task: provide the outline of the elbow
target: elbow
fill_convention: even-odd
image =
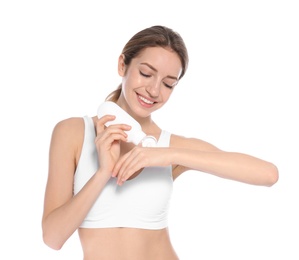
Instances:
[[[51,232],[43,230],[43,241],[46,245],[52,249],[56,250],[60,250],[62,247],[64,243],[59,241],[61,240]]]
[[[278,169],[274,164],[270,164],[268,169],[267,170],[266,176],[267,176],[266,184],[265,185],[269,187],[273,186],[274,184],[278,182],[279,178],[279,173]]]

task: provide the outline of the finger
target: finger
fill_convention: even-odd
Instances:
[[[121,185],[128,179],[136,172],[142,168],[138,166],[138,162],[134,161],[132,161],[132,162],[122,169],[121,173],[116,177],[118,178],[117,182],[120,186]]]
[[[127,135],[122,129],[116,128],[111,128],[108,130],[103,132],[103,134],[97,135],[95,139],[95,144],[96,142],[97,146],[109,148],[115,140],[116,141],[120,141],[127,142]]]
[[[97,122],[98,125],[96,127],[97,136],[104,132],[105,129],[107,134],[115,133],[115,131],[118,131],[120,134],[119,129],[127,138],[127,133],[125,133],[125,131],[129,131],[131,128],[131,126],[124,124],[119,124],[111,125],[107,127],[104,124],[103,126],[103,122],[101,122]],[[112,121],[108,119],[107,119],[105,122]]]
[[[140,157],[138,153],[134,152],[136,153],[131,153],[129,157],[127,158],[126,159],[123,164],[122,164],[117,177],[118,177],[118,181],[117,181],[120,185],[133,175],[133,174],[145,166],[140,162],[143,161],[142,157]]]
[[[115,116],[111,115],[106,115],[100,118],[96,119],[96,125],[95,123],[96,129],[96,133],[98,134],[102,132],[105,128],[105,124],[110,121],[113,121],[115,118]]]
[[[121,141],[126,142],[127,140],[126,135],[122,133],[113,133],[113,134],[102,136],[100,136],[96,137],[95,142],[95,143],[100,142],[100,144],[106,144],[104,143],[110,144],[114,142],[115,141]]]
[[[123,164],[123,162],[124,164],[129,156],[130,152],[129,152],[127,153],[120,158],[115,165],[113,170],[112,177],[114,177],[118,176],[120,170]]]

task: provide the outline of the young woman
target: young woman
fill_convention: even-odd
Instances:
[[[97,117],[70,118],[60,122],[54,127],[50,148],[48,181],[45,194],[44,211],[42,222],[44,242],[53,249],[60,249],[69,237],[78,229],[85,260],[101,259],[134,260],[170,260],[179,259],[171,244],[167,227],[167,212],[172,190],[173,180],[188,170],[196,170],[209,173],[224,178],[255,185],[271,186],[278,181],[278,170],[273,164],[246,154],[223,151],[212,145],[199,139],[182,137],[162,130],[151,118],[151,113],[162,107],[168,100],[173,90],[184,75],[188,64],[188,54],[184,43],[180,35],[167,27],[153,26],[139,32],[131,38],[124,48],[118,62],[118,73],[122,78],[122,82],[118,89],[109,95],[107,99],[114,102],[138,121],[146,134],[154,136],[158,140],[157,147],[144,147],[127,142],[127,133],[130,129],[130,125],[116,124],[105,127],[105,123],[114,120],[116,115],[106,115],[98,119]]]

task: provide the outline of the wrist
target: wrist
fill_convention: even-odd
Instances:
[[[112,172],[105,170],[107,169],[100,168],[96,171],[95,176],[95,177],[98,181],[102,181],[106,182],[111,178],[112,174]]]

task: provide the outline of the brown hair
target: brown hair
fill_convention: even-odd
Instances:
[[[187,69],[189,59],[187,50],[184,42],[182,38],[178,33],[167,27],[163,26],[152,26],[141,31],[135,34],[127,43],[123,48],[122,53],[124,56],[124,61],[125,65],[129,65],[132,59],[139,55],[142,50],[148,47],[158,47],[169,48],[178,54],[182,65],[182,71],[179,80],[183,77]],[[117,101],[121,93],[121,83],[117,89],[108,95],[106,99],[115,102]]]

